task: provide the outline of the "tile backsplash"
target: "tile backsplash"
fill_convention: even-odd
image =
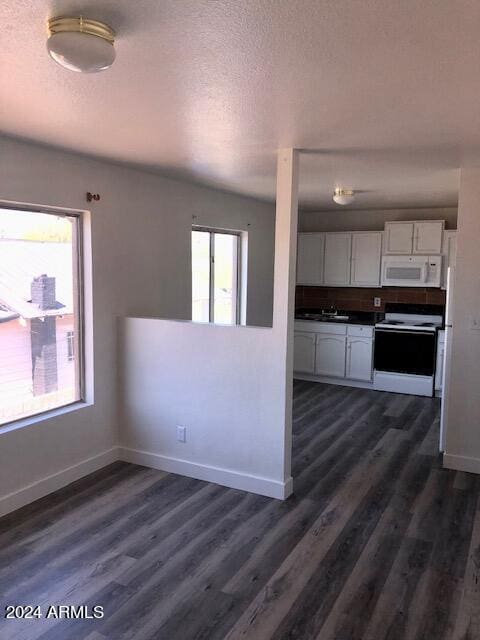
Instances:
[[[397,287],[365,288],[343,287],[334,287],[296,286],[296,308],[326,308],[333,307],[338,309],[354,311],[372,311],[384,312],[386,302],[445,305],[446,292],[442,289],[414,287],[415,288]],[[379,297],[381,301],[381,307],[374,307],[374,297]]]

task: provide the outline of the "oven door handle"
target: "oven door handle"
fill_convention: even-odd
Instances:
[[[400,330],[385,328],[375,328],[375,332],[391,333],[404,334],[418,335],[425,336],[435,336],[435,331],[429,331],[407,330],[409,329]]]

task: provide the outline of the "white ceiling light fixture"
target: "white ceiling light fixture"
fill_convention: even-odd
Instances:
[[[348,190],[337,187],[334,192],[333,197],[334,202],[340,205],[346,205],[350,204],[354,201],[355,197],[353,190]]]
[[[99,72],[108,68],[112,65],[115,59],[115,50],[114,45],[115,31],[105,23],[80,17],[55,17],[48,20],[48,27],[49,37],[47,41],[47,49],[53,60],[63,67],[76,72],[89,73]]]

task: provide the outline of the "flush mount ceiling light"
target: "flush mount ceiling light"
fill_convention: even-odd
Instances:
[[[98,72],[106,69],[112,65],[115,59],[114,39],[116,34],[113,29],[105,23],[80,17],[53,17],[48,22],[49,37],[47,41],[47,48],[50,55],[58,64],[70,70],[77,72],[89,73]]]
[[[337,187],[334,192],[333,197],[334,202],[340,205],[346,205],[350,204],[354,201],[355,197],[353,190],[349,190],[343,189]]]

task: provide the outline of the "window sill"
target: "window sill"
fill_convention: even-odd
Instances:
[[[12,422],[0,425],[0,435],[39,423],[56,418],[57,417],[93,406],[93,402],[85,401],[79,401],[69,405],[50,410],[36,415],[24,418],[21,418]]]

